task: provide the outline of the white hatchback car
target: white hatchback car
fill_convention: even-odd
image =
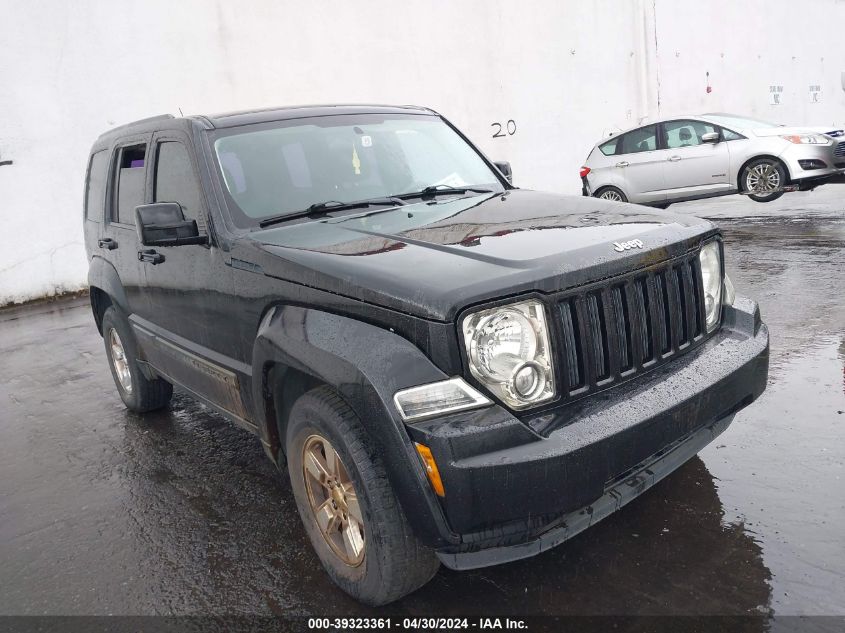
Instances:
[[[594,146],[581,170],[583,195],[664,207],[675,202],[744,192],[757,202],[767,202],[777,199],[787,191],[811,189],[832,179],[845,171],[845,136],[842,130],[819,132],[817,128],[791,128],[749,118],[724,114],[707,114],[698,116],[675,118],[650,123],[604,140]]]

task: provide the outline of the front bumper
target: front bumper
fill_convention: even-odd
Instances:
[[[479,567],[530,556],[561,543],[638,495],[694,455],[728,425],[736,412],[758,397],[765,388],[768,366],[768,333],[755,303],[739,298],[733,306],[725,309],[723,328],[704,345],[636,379],[542,414],[544,427],[557,429],[545,436],[537,435],[532,419],[519,420],[499,406],[428,421],[408,428],[414,440],[431,448],[447,493],[442,503],[450,528],[460,536],[459,543],[440,548],[438,554],[445,565],[455,568]]]
[[[820,180],[836,176],[845,169],[845,141],[836,140],[832,145],[820,146],[805,144],[796,144],[792,145],[780,155],[788,169],[790,179],[794,182],[810,179]],[[820,161],[827,166],[823,168],[807,169],[798,161]]]
[[[608,484],[603,495],[588,505],[564,515],[545,531],[536,537],[517,544],[496,546],[485,549],[450,552],[437,552],[442,564],[451,569],[472,569],[510,562],[536,555],[558,545],[571,538],[630,502],[684,464],[726,429],[733,420],[735,414],[730,414],[685,436]]]

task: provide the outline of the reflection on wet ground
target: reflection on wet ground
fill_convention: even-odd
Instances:
[[[845,210],[838,220],[819,220],[811,217],[775,218],[756,218],[752,220],[718,220],[726,235],[727,270],[735,283],[737,292],[751,296],[760,303],[762,315],[773,332],[774,343],[772,353],[772,363],[781,363],[793,355],[810,352],[820,336],[845,337],[845,301],[843,289],[845,285]]]
[[[770,386],[759,402],[760,406],[749,408],[741,418],[700,455],[715,480],[726,524],[741,525],[748,536],[762,548],[763,559],[771,574],[771,607],[775,613],[842,613],[845,608],[845,589],[842,585],[845,568],[845,493],[845,395],[843,391],[843,369],[845,357],[840,351],[843,339],[822,338],[803,354],[794,356],[777,369]]]
[[[302,531],[289,488],[264,457],[257,440],[186,397],[177,395],[171,409],[141,419],[125,411],[114,390],[99,339],[84,301],[0,313],[0,587],[0,614],[183,613],[390,615],[459,614],[841,614],[845,603],[845,493],[845,279],[845,224],[829,220],[769,221],[723,220],[728,246],[728,265],[738,292],[758,298],[772,334],[772,369],[768,391],[701,455],[625,509],[555,550],[530,560],[461,574],[442,569],[428,587],[377,612],[353,602],[328,582]]]

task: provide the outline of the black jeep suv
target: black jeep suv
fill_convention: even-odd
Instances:
[[[519,190],[511,185],[507,163],[493,164],[442,116],[422,107],[327,106],[242,112],[218,116],[156,117],[111,130],[94,143],[87,172],[85,226],[92,308],[119,393],[129,410],[143,412],[166,406],[176,385],[259,437],[269,458],[287,471],[306,531],[324,567],[341,588],[364,602],[383,605],[426,584],[441,563],[459,570],[526,558],[559,544],[628,502],[689,459],[729,425],[735,413],[763,393],[768,370],[768,334],[754,302],[736,297],[724,270],[721,234],[710,222],[619,203]]]

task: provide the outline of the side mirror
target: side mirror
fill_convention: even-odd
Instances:
[[[706,133],[701,136],[702,143],[718,143],[721,135],[717,132],[712,132],[710,133]]]
[[[165,202],[143,205],[135,207],[135,217],[138,234],[142,245],[147,246],[173,246],[193,244],[203,244],[207,243],[207,237],[199,234],[198,226],[195,220],[186,220],[180,204],[173,202]]]
[[[494,162],[494,164],[501,173],[505,178],[508,183],[512,184],[512,170],[509,162]]]

